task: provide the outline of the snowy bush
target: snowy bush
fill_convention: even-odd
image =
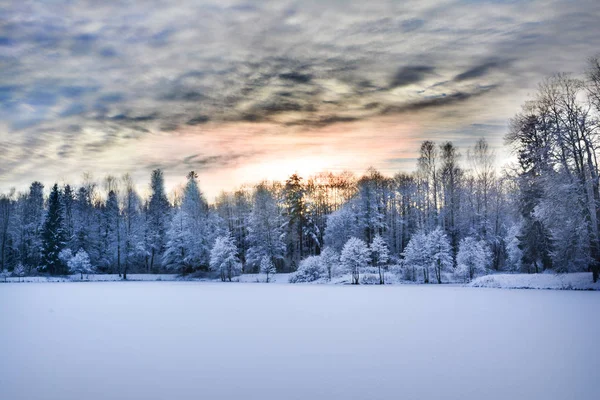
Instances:
[[[360,277],[360,282],[361,284],[372,285],[376,285],[381,284],[380,278],[378,273],[363,273]]]
[[[310,256],[300,262],[298,270],[294,273],[290,275],[289,280],[290,283],[313,282],[327,276],[327,270],[323,264],[323,260],[321,256]]]
[[[354,237],[351,237],[346,243],[343,248],[340,259],[340,262],[343,268],[348,272],[352,274],[352,284],[359,284],[360,269],[366,267],[370,260],[370,251],[367,245],[364,241]]]
[[[263,256],[261,260],[260,267],[260,272],[264,274],[266,274],[266,283],[270,282],[270,276],[275,275],[276,271],[276,270],[275,266],[271,260],[269,256]]]
[[[210,254],[210,270],[219,272],[222,281],[228,280],[231,282],[233,276],[238,276],[241,272],[241,264],[236,253],[238,252],[234,239],[231,235],[217,237]]]
[[[8,270],[6,269],[0,271],[0,279],[3,279],[6,283],[7,278],[10,274]]]
[[[456,274],[467,281],[471,281],[475,276],[485,274],[486,271],[490,264],[492,256],[490,249],[486,242],[482,240],[476,240],[473,236],[463,238],[460,242],[457,257],[457,267]]]
[[[66,263],[71,274],[80,273],[81,275],[81,279],[83,279],[83,273],[87,274],[94,273],[95,271],[90,262],[88,254],[85,250],[81,249]]]

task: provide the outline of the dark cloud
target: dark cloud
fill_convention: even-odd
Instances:
[[[278,75],[282,79],[291,81],[295,83],[309,83],[313,77],[309,74],[304,74],[296,72],[290,72],[288,73],[283,73]]]
[[[431,66],[413,66],[401,67],[395,74],[392,80],[389,85],[390,88],[400,87],[421,82],[428,75],[434,72],[435,68]]]
[[[448,95],[444,94],[440,96],[425,99],[411,102],[401,105],[389,106],[382,110],[382,114],[396,114],[410,112],[418,112],[434,108],[438,108],[445,107],[468,101],[473,98],[479,97],[488,93],[496,89],[496,85],[483,87],[471,92],[457,92]]]
[[[208,116],[202,115],[198,115],[188,120],[187,123],[189,125],[197,125],[206,123],[210,121],[210,119]]]
[[[455,82],[459,82],[472,79],[483,77],[493,71],[499,69],[503,69],[509,65],[513,60],[506,60],[492,59],[468,69],[468,70],[457,75],[453,79]]]

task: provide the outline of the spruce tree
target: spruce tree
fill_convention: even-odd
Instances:
[[[60,194],[57,183],[52,189],[48,202],[48,210],[42,232],[42,256],[43,270],[53,275],[64,274],[66,270],[59,257],[59,253],[65,246],[65,236]]]

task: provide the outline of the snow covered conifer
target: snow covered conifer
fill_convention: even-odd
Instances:
[[[6,282],[7,277],[10,275],[9,271],[7,269],[3,269],[5,270],[0,271],[0,278],[1,278]]]
[[[43,270],[53,275],[60,274],[64,272],[59,256],[60,251],[64,248],[65,244],[63,221],[58,185],[54,183],[48,202],[48,210],[42,232],[42,260]]]
[[[95,272],[90,262],[89,256],[85,250],[81,249],[68,261],[69,272],[74,273],[81,273],[81,279],[83,279],[83,274],[89,274]]]
[[[491,252],[484,240],[477,241],[473,236],[463,238],[460,242],[457,257],[457,273],[469,281],[479,274],[485,274],[486,270],[490,263],[492,256]]]
[[[389,259],[389,250],[383,238],[378,234],[376,234],[370,247],[373,264],[377,266],[380,280],[380,284],[384,284],[384,274],[382,268],[388,263]]]
[[[281,215],[273,195],[265,184],[260,184],[256,189],[253,199],[253,207],[248,220],[248,238],[249,247],[246,257],[247,262],[251,267],[261,266],[263,258],[267,257],[273,262],[277,260],[283,260],[285,251],[285,245],[282,239],[285,236],[282,228],[283,223]]]
[[[238,276],[241,272],[241,264],[237,254],[238,254],[238,250],[235,244],[234,238],[229,234],[229,235],[217,237],[210,254],[210,269],[213,271],[218,271],[220,274],[221,281],[229,280],[231,282],[233,276]]]
[[[221,221],[220,217],[211,211],[198,185],[196,172],[192,171],[187,176],[188,181],[184,189],[182,201],[173,218],[167,231],[167,241],[162,261],[164,268],[177,271],[183,274],[202,269],[210,268],[210,256],[211,250],[217,236],[222,233]]]
[[[370,251],[367,245],[363,240],[353,237],[347,241],[342,250],[340,260],[343,267],[352,274],[352,284],[359,284],[360,270],[368,264],[370,260]]]
[[[270,275],[275,275],[276,271],[276,270],[275,266],[271,260],[268,256],[264,256],[261,260],[260,265],[260,269],[261,273],[266,274],[266,283],[270,282]]]
[[[151,189],[152,193],[149,200],[147,208],[147,244],[150,257],[147,264],[150,271],[156,271],[155,262],[157,258],[161,257],[164,250],[167,227],[169,221],[170,211],[170,207],[165,190],[163,173],[161,169],[152,170],[151,179]]]

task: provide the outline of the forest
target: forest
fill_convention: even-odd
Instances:
[[[597,149],[600,132],[600,61],[595,57],[581,77],[561,73],[547,78],[510,122],[505,141],[516,161],[498,170],[494,153],[483,137],[470,148],[459,149],[451,142],[422,141],[414,172],[386,176],[371,167],[361,177],[349,172],[337,173],[325,172],[304,178],[295,173],[284,182],[264,182],[221,193],[211,205],[205,198],[195,172],[188,173],[184,187],[167,193],[161,169],[151,171],[149,198],[141,198],[130,175],[108,176],[99,183],[85,173],[81,185],[53,185],[47,198],[42,183],[34,181],[26,192],[9,191],[0,196],[0,271],[6,276],[83,274],[88,272],[120,274],[169,272],[192,276],[214,273],[224,281],[243,273],[295,272],[291,279],[299,282],[321,279],[344,273],[352,275],[352,283],[361,283],[361,272],[370,269],[379,274],[379,283],[385,283],[381,271],[393,271],[408,280],[441,284],[450,273],[465,281],[496,271],[531,273],[590,271],[597,282],[600,265],[600,184]]]

